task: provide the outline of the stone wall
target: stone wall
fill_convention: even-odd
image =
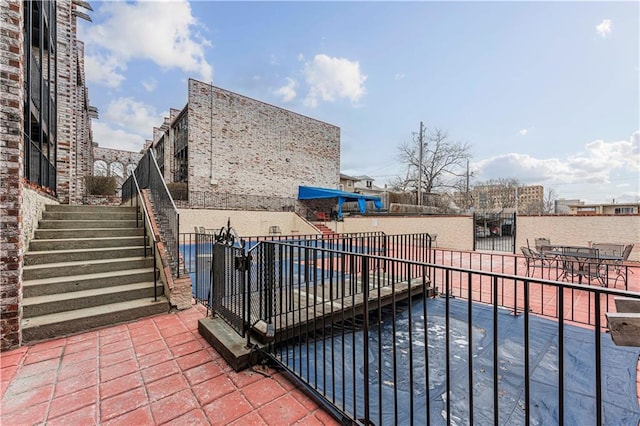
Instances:
[[[21,210],[23,226],[23,233],[22,238],[25,251],[28,250],[29,243],[34,236],[34,233],[37,228],[39,220],[42,219],[42,214],[45,209],[46,205],[53,204],[58,204],[57,200],[47,194],[41,193],[27,187],[23,188]]]
[[[0,68],[0,89],[2,93],[0,97],[0,166],[0,350],[4,350],[21,344],[20,324],[22,315],[21,303],[22,299],[22,280],[24,245],[22,235],[23,219],[21,209],[21,202],[23,190],[23,160],[24,144],[23,139],[24,65],[22,16],[23,18],[23,1],[0,1]]]
[[[444,247],[456,250],[473,250],[473,218],[468,216],[377,216],[348,216],[341,222],[337,222],[337,231],[341,233],[371,232],[380,231],[389,234],[405,234],[422,233],[437,234],[438,247]]]
[[[630,257],[631,261],[640,261],[640,215],[593,216],[517,216],[516,249],[519,254],[519,247],[527,245],[527,238],[532,245],[536,237],[549,237],[552,244],[586,246],[590,243],[614,243],[635,245]],[[380,216],[360,216],[358,217],[346,217],[343,222],[337,222],[337,231],[347,233],[358,232],[382,231],[388,234],[417,233],[426,232],[437,235],[438,246],[458,250],[473,250],[473,220],[471,216],[406,216],[402,217]]]
[[[191,79],[189,84],[188,119],[189,169],[189,190],[283,197],[297,197],[298,185],[337,188],[339,183],[340,148],[340,131],[338,127],[322,122]]]
[[[640,261],[640,215],[608,215],[586,216],[563,215],[559,216],[518,216],[517,221],[517,247],[527,246],[527,238],[532,246],[536,237],[545,237],[550,239],[552,244],[574,245],[583,246],[594,243],[634,244],[634,248],[630,256],[631,260]]]
[[[119,188],[124,182],[131,171],[133,171],[143,156],[143,153],[108,148],[94,147],[92,156],[94,163],[98,161],[103,161],[106,165],[106,175],[115,177]],[[118,169],[122,171],[121,175],[113,172]],[[92,171],[88,174],[93,174],[93,169]]]
[[[283,235],[301,234],[299,235],[317,234],[318,232],[313,226],[294,213],[288,212],[256,212],[240,211],[193,209],[178,209],[180,217],[180,233],[194,233],[194,227],[203,227],[210,230],[218,230],[227,225],[227,221],[231,219],[231,225],[240,236],[256,236],[269,235],[270,226],[278,226]]]
[[[92,195],[86,195],[82,197],[82,204],[85,205],[113,206],[117,206],[121,205],[122,200],[121,196],[114,195],[110,196]]]

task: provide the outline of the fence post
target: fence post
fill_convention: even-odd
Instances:
[[[364,305],[363,320],[363,363],[364,401],[364,414],[365,424],[369,424],[370,413],[369,408],[369,344],[368,332],[369,322],[369,305],[368,301],[369,295],[369,260],[368,256],[362,256],[362,275],[363,301]],[[409,295],[411,290],[409,284]]]

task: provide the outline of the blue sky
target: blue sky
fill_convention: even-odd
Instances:
[[[109,2],[91,1],[93,23],[81,23],[79,38],[85,42],[87,79],[91,104],[99,108],[100,118],[93,122],[94,138],[100,146],[138,151],[171,107],[181,109],[186,103],[187,81],[190,77],[339,126],[341,130],[341,171],[349,175],[370,175],[380,187],[404,171],[398,159],[398,146],[411,140],[422,120],[428,128],[444,128],[451,138],[471,144],[473,183],[496,178],[515,178],[526,184],[541,184],[563,198],[578,198],[587,202],[640,201],[640,5],[636,2],[248,2],[178,1]]]

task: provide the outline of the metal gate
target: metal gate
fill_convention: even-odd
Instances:
[[[515,253],[516,227],[516,213],[506,213],[502,212],[496,213],[488,213],[474,213],[473,218],[474,228],[474,250],[485,250]]]

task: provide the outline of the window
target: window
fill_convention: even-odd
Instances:
[[[108,174],[108,167],[106,162],[102,160],[98,160],[94,162],[93,175],[96,176],[107,176]]]
[[[109,175],[112,176],[122,178],[124,175],[124,168],[121,162],[114,162],[110,164],[110,171]]]
[[[615,213],[616,215],[621,214],[633,214],[635,213],[635,209],[632,207],[618,207],[616,208],[615,209]]]
[[[129,176],[134,172],[137,167],[137,165],[135,164],[128,164],[126,168],[127,172],[127,176]]]

